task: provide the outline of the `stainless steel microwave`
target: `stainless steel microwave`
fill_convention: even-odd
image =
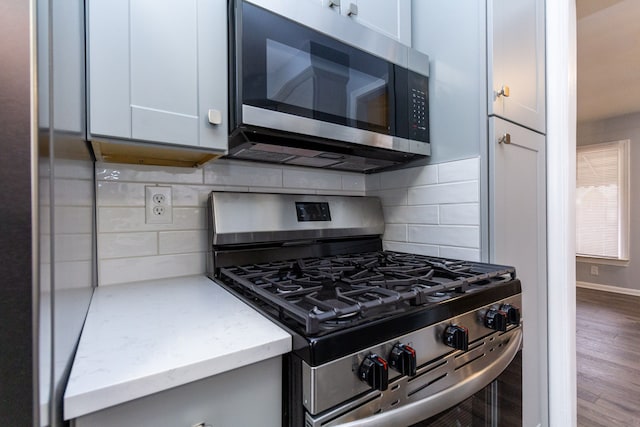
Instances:
[[[230,121],[231,137],[228,157],[257,161],[365,172],[371,172],[430,155],[428,99],[429,56],[354,22],[349,18],[312,2],[296,0],[231,0],[229,4],[230,39]]]

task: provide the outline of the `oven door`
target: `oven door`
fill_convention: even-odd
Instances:
[[[423,366],[415,377],[401,377],[389,385],[386,391],[367,394],[344,405],[314,417],[307,413],[305,420],[305,427],[327,427],[331,426],[350,427],[423,427],[437,425],[446,426],[457,425],[470,427],[493,426],[517,426],[521,424],[521,381],[519,357],[522,339],[522,329],[516,328],[459,356],[451,355],[461,359],[454,363],[434,362],[434,366]],[[491,356],[481,354],[491,352]]]
[[[444,411],[425,420],[412,425],[411,427],[448,427],[452,426],[465,427],[491,427],[505,426],[513,427],[522,425],[522,356],[520,351],[511,363],[499,377],[477,393],[449,409]]]

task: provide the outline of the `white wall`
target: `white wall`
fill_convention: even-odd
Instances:
[[[630,216],[631,220],[630,235],[630,261],[628,266],[604,265],[598,264],[598,276],[590,275],[592,263],[584,262],[576,262],[576,277],[578,281],[623,288],[625,293],[628,290],[640,292],[640,283],[638,279],[640,275],[640,263],[635,259],[640,252],[640,228],[636,219],[640,210],[640,188],[636,185],[640,182],[640,125],[640,112],[604,120],[583,123],[579,123],[577,129],[577,144],[582,145],[619,140],[630,139],[630,198]]]
[[[387,225],[384,240],[385,249],[479,261],[479,158],[364,176],[363,174],[220,160],[198,169],[161,167],[100,163],[96,164],[97,194],[98,269],[99,285],[105,285],[206,273],[206,203],[209,192],[219,190],[357,195],[376,195],[381,197]],[[173,224],[145,224],[144,193],[146,185],[171,185],[173,201]]]

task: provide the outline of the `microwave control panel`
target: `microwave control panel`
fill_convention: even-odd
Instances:
[[[409,71],[408,81],[409,125],[409,139],[428,142],[429,138],[428,122],[429,118],[428,109],[428,78],[417,73]]]

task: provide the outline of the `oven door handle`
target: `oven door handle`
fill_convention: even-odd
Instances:
[[[405,426],[415,424],[441,412],[463,401],[488,385],[502,373],[512,361],[521,346],[522,338],[522,330],[518,328],[506,348],[495,362],[452,386],[419,401],[410,403],[393,410],[387,411],[363,419],[335,425],[341,427],[376,427]]]

